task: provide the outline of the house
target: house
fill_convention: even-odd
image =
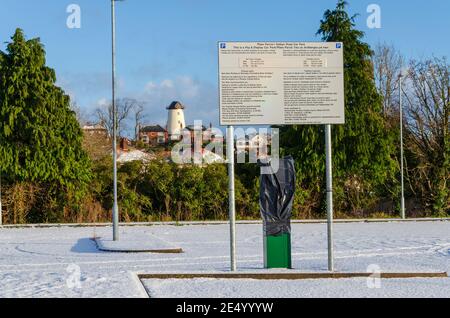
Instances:
[[[255,148],[266,148],[271,145],[271,136],[268,134],[263,134],[259,133],[261,134],[254,134],[249,136],[248,141],[249,144],[248,145],[250,149]]]
[[[271,136],[267,134],[250,134],[236,139],[236,147],[237,153],[251,153],[256,154],[257,157],[267,157],[271,144]]]
[[[245,136],[237,138],[235,144],[236,149],[237,153],[245,152],[246,153],[248,151],[250,142],[249,139],[249,138],[246,134]]]
[[[99,136],[107,138],[108,136],[109,135],[107,130],[102,124],[98,123],[96,124],[88,123],[82,127],[83,132],[88,135],[93,136]]]
[[[254,153],[259,158],[263,158],[268,156],[270,147],[271,147],[271,136],[267,134],[263,134],[259,133],[261,134],[255,134],[251,136],[250,135],[248,141],[249,151],[250,153]]]
[[[98,160],[108,155],[112,150],[112,141],[109,135],[107,130],[100,124],[89,124],[89,123],[82,127],[83,133],[83,147],[84,149],[92,160]]]
[[[219,134],[212,128],[212,124],[211,123],[209,129],[202,125],[203,126],[188,125],[184,130],[189,132],[191,137],[191,142],[193,145],[196,134],[200,134],[196,136],[201,135],[202,139],[202,143],[222,143],[224,139],[222,134],[220,132]]]
[[[205,133],[207,132],[207,128],[206,127],[202,125],[202,126],[189,125],[183,130],[189,132],[191,140],[191,144],[193,145],[196,137],[200,139],[201,137],[201,144],[202,142],[202,145],[205,140]]]
[[[153,146],[164,145],[168,143],[169,139],[169,135],[167,130],[159,125],[154,125],[156,126],[146,126],[141,129],[140,128],[139,136],[141,141],[145,144]]]

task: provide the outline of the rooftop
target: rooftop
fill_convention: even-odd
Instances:
[[[169,110],[185,109],[185,108],[180,102],[176,101],[172,102],[167,108]]]
[[[141,129],[141,132],[166,132],[166,129],[159,125],[155,125],[153,126],[146,126]]]
[[[84,125],[82,129],[85,130],[106,130],[103,125],[102,125],[98,123],[97,124],[87,123],[88,124]]]

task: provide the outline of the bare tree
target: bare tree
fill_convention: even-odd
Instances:
[[[411,61],[409,71],[408,91],[405,93],[408,106],[406,117],[407,129],[407,146],[413,160],[412,175],[415,190],[424,200],[428,208],[439,214],[444,214],[450,209],[450,192],[448,184],[450,177],[450,148],[449,125],[450,103],[450,65],[445,58],[435,58],[427,61]]]
[[[81,126],[85,125],[87,121],[87,117],[85,111],[79,106],[75,100],[71,100],[70,105],[70,109],[75,113],[77,120],[80,125]]]
[[[383,115],[392,115],[398,108],[398,78],[404,64],[404,60],[401,54],[392,46],[385,44],[378,44],[375,49],[373,57],[374,71],[376,85],[379,92],[383,98]]]
[[[140,125],[141,127],[142,122],[145,117],[144,111],[144,107],[142,103],[137,103],[134,109],[135,129],[135,140],[136,142],[139,141]]]
[[[122,136],[125,129],[126,129],[125,124],[126,121],[129,117],[132,110],[136,108],[139,103],[137,100],[129,98],[124,98],[116,100],[117,123],[117,127],[118,136]],[[110,136],[112,136],[113,130],[113,116],[112,103],[96,109],[96,115],[99,122],[108,132]]]

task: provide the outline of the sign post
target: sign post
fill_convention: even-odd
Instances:
[[[329,272],[334,271],[334,253],[333,230],[333,193],[332,170],[332,153],[331,130],[331,125],[325,125],[325,138],[326,160],[326,185],[327,225],[327,234],[328,256],[328,268]]]
[[[229,186],[229,211],[230,233],[230,249],[231,265],[230,267],[231,271],[236,271],[236,243],[235,206],[235,197],[234,162],[234,126],[229,126],[227,130],[227,156],[228,164]]]
[[[333,208],[331,144],[331,124],[345,124],[344,94],[343,47],[342,42],[219,42],[220,125],[228,126],[227,137],[229,168],[231,247],[231,267],[233,271],[236,267],[235,246],[235,223],[234,188],[234,146],[233,126],[270,125],[325,125],[327,194],[328,244],[328,267],[330,271],[334,270],[333,261]]]
[[[400,121],[400,157],[401,165],[400,163],[401,173],[401,217],[402,219],[406,219],[405,208],[404,185],[404,157],[403,136],[403,121],[402,88],[402,83],[403,75],[402,72],[399,76],[399,107],[400,115],[399,113]]]
[[[118,204],[117,181],[117,117],[117,113],[115,95],[116,86],[115,82],[116,70],[115,61],[116,55],[115,51],[116,39],[115,7],[115,0],[111,0],[111,18],[112,52],[112,117],[113,131],[112,135],[113,141],[112,145],[113,149],[113,209],[112,213],[113,219],[113,241],[119,241],[119,211]]]
[[[1,190],[2,192],[1,179],[1,171],[0,173],[0,226],[4,225],[3,224],[2,211],[2,195]]]

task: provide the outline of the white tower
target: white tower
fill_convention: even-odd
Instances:
[[[169,140],[179,140],[181,136],[181,132],[186,126],[185,122],[184,111],[185,107],[178,101],[173,101],[167,108],[169,113],[168,114],[167,130],[169,135]]]

